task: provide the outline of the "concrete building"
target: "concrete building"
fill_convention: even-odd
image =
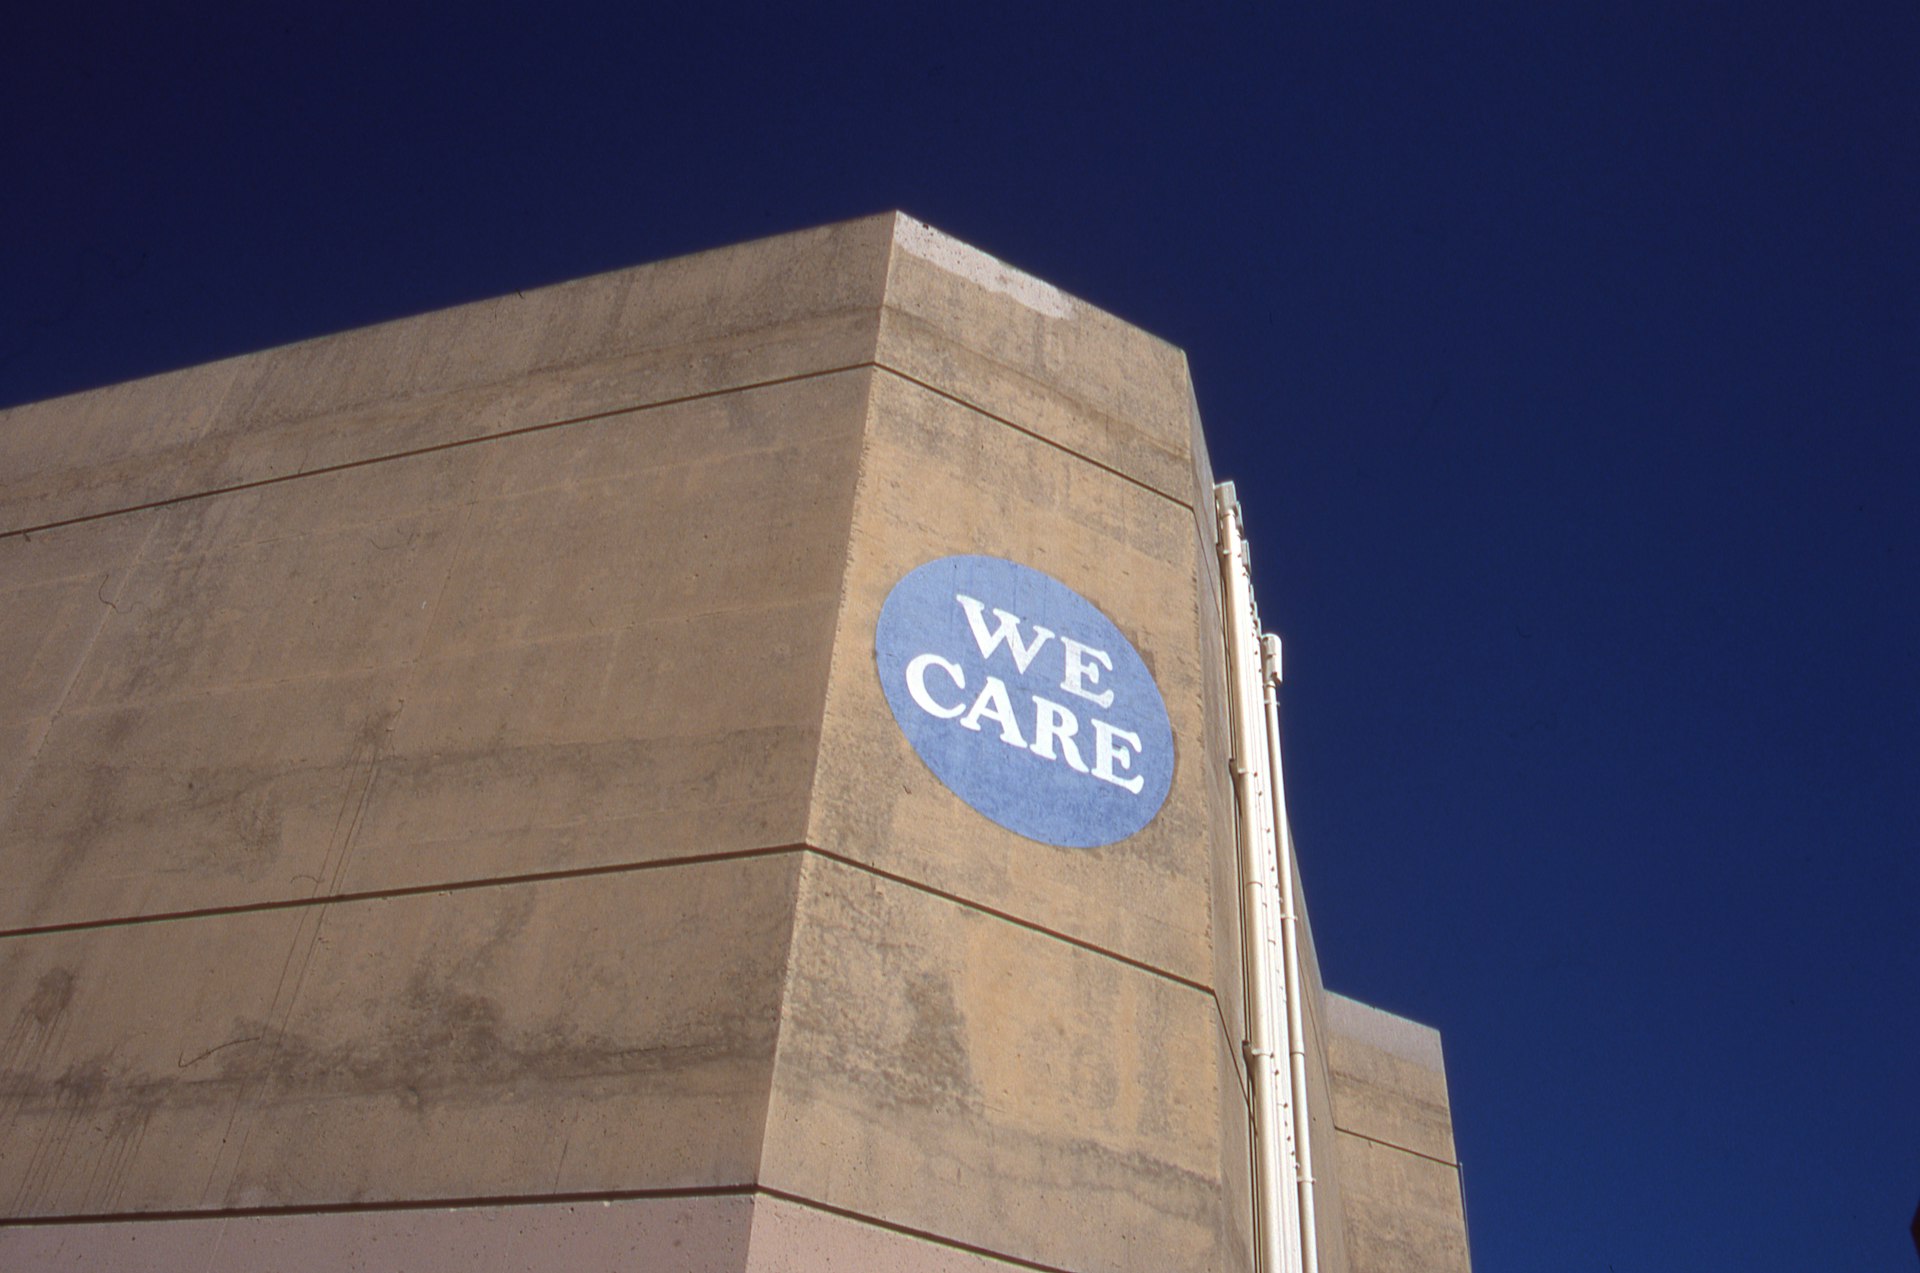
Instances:
[[[645,266],[0,412],[0,1269],[1250,1270],[1259,1247],[1242,926],[1243,838],[1215,486],[1180,351],[908,218],[886,215]],[[1306,1224],[1328,1273],[1468,1267],[1439,1036],[1324,990],[1303,918],[1295,988],[1315,1189]]]

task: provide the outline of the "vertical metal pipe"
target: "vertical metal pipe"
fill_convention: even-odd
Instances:
[[[1295,1118],[1294,1149],[1303,1273],[1318,1273],[1317,1215],[1315,1207],[1309,1107],[1307,1101],[1304,1007],[1305,990],[1301,970],[1293,845],[1286,807],[1278,712],[1278,687],[1283,675],[1279,637],[1266,633],[1262,641],[1266,734],[1270,757],[1268,769],[1276,839],[1278,877],[1281,891],[1280,918],[1284,956],[1290,1089]]]
[[[1275,987],[1283,975],[1272,795],[1267,785],[1268,749],[1265,745],[1257,616],[1253,606],[1239,507],[1231,483],[1217,487],[1219,549],[1224,586],[1223,609],[1232,712],[1233,770],[1237,801],[1243,962],[1247,980],[1245,1049],[1253,1109],[1254,1155],[1254,1213],[1256,1268],[1262,1273],[1290,1273],[1297,1268],[1300,1234],[1296,1192],[1287,1179],[1287,1162],[1292,1156],[1292,1102],[1282,1090],[1279,1069],[1283,1052],[1283,987]]]

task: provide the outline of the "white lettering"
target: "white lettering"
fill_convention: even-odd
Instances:
[[[1065,653],[1065,678],[1061,685],[1062,690],[1088,700],[1103,708],[1112,706],[1115,692],[1109,690],[1097,692],[1084,687],[1088,685],[1097,685],[1100,679],[1100,665],[1110,672],[1114,668],[1109,654],[1063,636],[1062,640]],[[1090,655],[1095,662],[1088,662],[1085,656]]]
[[[978,732],[981,728],[980,721],[982,717],[997,721],[1000,725],[1000,739],[1007,745],[1024,748],[1026,743],[1018,728],[1006,686],[999,678],[989,676],[974,704],[958,722],[964,727]]]
[[[1090,772],[1073,740],[1078,730],[1078,722],[1070,710],[1063,706],[1035,695],[1033,697],[1036,708],[1035,738],[1030,750],[1035,754],[1050,761],[1058,759],[1053,744],[1058,741],[1061,754],[1071,768],[1082,774]]]
[[[1041,648],[1055,635],[1050,629],[1037,625],[1033,627],[1035,636],[1030,644],[1022,645],[1019,632],[1020,618],[998,607],[992,611],[999,620],[999,626],[990,633],[986,627],[983,602],[957,593],[955,598],[966,613],[972,633],[983,659],[989,659],[1003,642],[1007,645],[1018,671],[1024,674]]]
[[[1142,745],[1139,736],[1095,718],[1093,725],[1095,740],[1095,761],[1091,775],[1138,795],[1144,784],[1144,776],[1138,775],[1131,778],[1122,778],[1116,775],[1115,762],[1122,768],[1131,768],[1133,753],[1140,752]],[[1116,739],[1131,746],[1132,752],[1114,745]]]
[[[960,715],[965,711],[964,703],[950,707],[944,706],[933,699],[926,685],[926,673],[929,666],[937,666],[952,679],[957,688],[965,689],[964,673],[960,666],[934,653],[924,653],[911,660],[904,671],[910,695],[920,708],[936,718],[951,719]]]

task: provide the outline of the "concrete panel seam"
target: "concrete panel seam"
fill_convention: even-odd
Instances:
[[[1385,1148],[1423,1159],[1458,1171],[1461,1165],[1458,1161],[1442,1158],[1358,1132],[1340,1125],[1336,1119],[1334,1127],[1337,1132]]]
[[[1193,512],[1193,504],[1097,459],[1089,456],[966,399],[881,362],[875,362],[873,366],[915,386],[1054,448],[1093,467],[1097,468],[1188,511]]]
[[[852,525],[866,490],[872,436],[873,398],[873,380],[868,376],[860,417],[860,443],[848,507],[848,532],[843,538],[831,632],[839,633],[847,610],[850,578],[854,556]],[[806,825],[809,844],[821,839],[815,820],[816,799],[821,780],[824,749],[824,720],[822,726],[823,735],[814,746],[812,773],[808,779]],[[824,686],[830,697],[841,658],[842,641],[835,639],[830,642]]]
[[[23,536],[123,515],[281,484],[299,479],[347,471],[391,461],[437,453],[579,424],[829,376],[879,365],[866,361],[662,399],[657,401],[565,418],[414,448],[198,491],[14,529],[0,529],[0,538]]]
[[[1007,912],[830,850],[809,846],[802,850],[881,879],[911,888],[923,894],[951,903],[1139,970],[1215,999],[1213,989],[1207,985],[1095,943]]]
[[[114,917],[0,930],[0,941],[69,932],[221,917],[232,915],[337,905],[421,895],[540,883],[775,856],[808,851],[805,845],[788,844],[702,854],[693,854],[640,862],[630,862],[424,884],[149,914]]]
[[[786,1191],[761,1186],[751,1191],[756,1194],[902,1235],[987,1258],[1014,1268],[1032,1270],[1036,1273],[1076,1273],[1067,1267],[1034,1261],[944,1235],[937,1232],[900,1224]]]
[[[847,507],[847,533],[843,535],[830,633],[838,633],[848,605],[849,582],[854,554],[852,524],[866,486],[873,417],[872,375],[867,377],[859,413],[860,440]],[[795,963],[802,927],[799,918],[809,883],[807,863],[803,856],[794,876],[792,907],[778,1002],[784,1005],[791,1001]],[[820,732],[814,738],[811,770],[806,787],[805,835],[809,843],[820,838],[815,818],[825,744],[823,718]],[[830,639],[821,702],[822,714],[830,698],[844,642]],[[777,1016],[769,1073],[777,1076],[781,1071],[783,1045],[787,1040],[787,1014],[783,1007]],[[766,1123],[772,1117],[772,1094],[770,1089],[761,1129],[760,1155],[756,1161],[756,1171],[764,1174],[767,1143]],[[878,323],[876,319],[876,353]]]
[[[774,1200],[991,1260],[1009,1267],[1044,1273],[1075,1273],[1062,1266],[1034,1261],[930,1231],[907,1226],[782,1190],[747,1183],[743,1184],[636,1190],[500,1195],[281,1206],[219,1208],[136,1212],[110,1212],[53,1216],[0,1218],[0,1229],[70,1228],[107,1223],[152,1223],[456,1210],[726,1198]]]
[[[493,1195],[268,1206],[226,1206],[213,1208],[0,1217],[0,1229],[69,1227],[106,1222],[136,1223],[267,1217],[452,1210],[466,1208],[556,1205],[719,1197],[745,1197],[768,1192],[750,1183],[639,1190],[584,1191],[534,1194]]]
[[[1211,986],[1090,941],[841,854],[805,844],[788,844],[660,859],[461,880],[441,881],[406,886],[138,915],[119,916],[0,930],[0,941],[53,934],[362,902],[418,895],[520,885],[808,852],[866,873],[1129,966],[1215,999],[1215,1013],[1224,1028],[1224,1017]]]
[[[1234,1063],[1233,1068],[1238,1087],[1250,1119],[1253,1112],[1253,1096],[1247,1072],[1245,1054],[1243,1050],[1244,1042],[1236,1037],[1236,1032],[1230,1029],[1224,1015],[1224,1010],[1217,995],[1212,995],[1215,1018],[1220,1030],[1220,1037]]]
[[[781,1071],[783,1046],[787,1040],[788,1015],[785,1007],[792,999],[796,954],[802,931],[800,917],[808,886],[806,851],[804,847],[798,850],[802,855],[793,877],[791,908],[788,918],[788,931],[781,972],[781,983],[776,1002],[781,1007],[777,1013],[768,1066],[768,1088],[760,1119],[758,1151],[754,1160],[756,1178],[765,1174],[769,1124],[773,1115],[773,1088]]]

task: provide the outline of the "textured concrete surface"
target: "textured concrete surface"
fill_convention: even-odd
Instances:
[[[339,1273],[343,1270],[403,1270],[407,1273],[469,1273],[473,1269],[578,1273],[865,1273],[880,1268],[905,1273],[980,1273],[1031,1268],[762,1192],[375,1211],[256,1215],[0,1228],[0,1268],[48,1273],[220,1273]]]
[[[1033,1266],[1024,1262],[1014,1264],[983,1252],[956,1247],[922,1236],[866,1223],[855,1218],[783,1199],[761,1196],[755,1202],[749,1259],[745,1273],[869,1273],[873,1270],[892,1270],[898,1273],[999,1273]]]
[[[1355,1273],[1464,1273],[1470,1266],[1460,1202],[1458,1167],[1437,1162],[1343,1132],[1337,1138],[1339,1168],[1346,1200],[1345,1217],[1351,1266]]]
[[[886,215],[542,289],[0,413],[0,1028],[0,1217],[179,1217],[0,1228],[5,1267],[626,1267],[670,1269],[1241,1269],[1251,1242],[1237,902],[1210,472],[1183,355],[1168,345],[907,218]],[[1110,615],[1154,672],[1176,733],[1173,791],[1146,830],[1098,850],[1053,849],[991,824],[931,777],[889,716],[873,671],[872,626],[892,582],[925,560],[958,552],[1003,555],[1056,576]],[[1439,1197],[1419,1167],[1336,1144],[1437,1146],[1446,1104],[1407,1057],[1353,1041],[1309,1003],[1326,1273],[1363,1268],[1374,1237],[1339,1201]]]
[[[1185,357],[1177,348],[920,224],[904,218],[895,230],[877,358],[882,364],[1009,424],[1186,505],[1194,502],[1190,393]]]
[[[746,1183],[756,1173],[791,931],[798,854],[779,855],[16,937],[0,941],[0,1001],[7,1013],[0,1208],[15,1217],[362,1203]]]
[[[27,684],[0,718],[30,733],[13,755],[15,797],[0,815],[0,851],[12,866],[12,886],[0,895],[0,928],[12,929],[443,883],[799,842],[804,832],[869,372],[860,370],[679,404],[232,493],[0,542],[12,604],[0,612],[0,643],[29,655]]]
[[[1414,1273],[1421,1270],[1466,1271],[1469,1265],[1459,1168],[1455,1157],[1439,1034],[1432,1029],[1334,994],[1323,999],[1330,1036],[1327,1050],[1334,1121],[1339,1129],[1334,1145],[1350,1263],[1355,1273]]]
[[[1214,1248],[1222,1221],[1212,1006],[1205,993],[1000,918],[831,860],[810,856],[805,869],[762,1177],[765,1184],[952,1239],[1062,1266],[1090,1269],[1223,1267]]]
[[[1196,643],[1195,562],[1187,510],[1045,442],[893,375],[880,373],[873,387],[873,415],[855,511],[809,842],[1208,985],[1215,955],[1209,930],[1212,875],[1200,690],[1202,657]],[[1153,823],[1127,840],[1092,850],[1042,845],[988,821],[930,775],[885,705],[871,656],[873,625],[889,590],[901,576],[927,560],[960,552],[1010,557],[1055,576],[1115,618],[1155,675],[1173,723],[1176,758],[1172,792]]]
[[[404,1270],[408,1273],[470,1273],[475,1269],[580,1273],[744,1273],[757,1209],[751,1194],[716,1197],[577,1202],[540,1205],[178,1219],[0,1229],[0,1267],[44,1273],[220,1273],[341,1273],[348,1270]]]
[[[1346,1131],[1443,1161],[1455,1160],[1444,1071],[1438,1033],[1425,1028],[1409,1029],[1411,1023],[1353,1001],[1337,998],[1329,1005],[1335,1031],[1330,1050],[1334,1096],[1338,1104],[1340,1125]]]

